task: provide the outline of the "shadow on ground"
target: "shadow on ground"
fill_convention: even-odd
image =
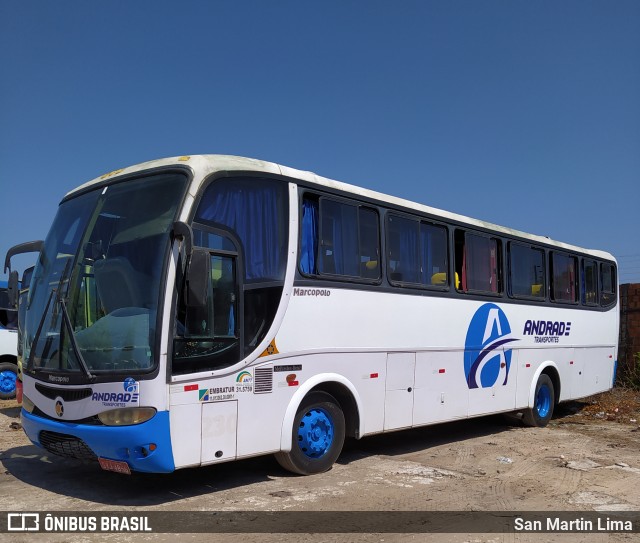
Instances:
[[[295,477],[282,469],[271,455],[199,468],[179,470],[171,474],[135,474],[128,476],[102,471],[96,463],[85,463],[52,455],[40,448],[32,445],[11,448],[0,455],[5,471],[24,483],[63,496],[109,506],[155,506],[195,497],[210,495],[214,499],[217,492],[255,484],[276,478]],[[477,437],[493,435],[522,426],[519,420],[497,415],[447,423],[368,437],[361,440],[348,440],[338,463],[344,465],[366,458],[380,455],[387,456],[396,456],[419,451],[442,445],[453,444]],[[560,417],[575,413],[579,406],[571,405],[557,410]]]

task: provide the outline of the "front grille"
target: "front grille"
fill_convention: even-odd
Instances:
[[[254,393],[268,393],[272,391],[273,381],[273,373],[272,368],[268,367],[266,368],[256,368],[254,372]]]
[[[47,431],[41,431],[39,437],[40,444],[49,452],[60,456],[84,460],[97,460],[97,457],[84,441],[75,436]]]
[[[65,419],[63,422],[67,423],[71,423],[81,425],[86,425],[99,426],[103,425],[98,416],[95,415],[90,417],[82,419],[74,420],[69,420]],[[50,416],[46,414],[36,406],[31,414],[39,417],[44,418],[58,422],[61,422],[61,418]]]
[[[68,402],[78,401],[90,397],[92,394],[92,389],[88,388],[76,389],[51,387],[36,383],[35,387],[39,393],[48,398],[54,400],[59,397]]]

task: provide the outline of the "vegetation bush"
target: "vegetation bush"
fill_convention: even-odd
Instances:
[[[640,352],[634,355],[633,362],[631,366],[625,369],[625,371],[621,373],[620,378],[620,384],[623,386],[629,387],[640,391]]]

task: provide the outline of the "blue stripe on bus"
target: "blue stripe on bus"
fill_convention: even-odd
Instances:
[[[82,425],[43,418],[29,413],[22,409],[21,414],[24,431],[33,443],[42,447],[39,436],[42,431],[54,432],[79,438],[99,457],[127,462],[133,471],[154,473],[168,473],[175,470],[170,435],[169,411],[159,412],[147,422],[129,426],[104,426]],[[149,446],[152,442],[157,446],[156,450],[150,453]],[[142,451],[143,447],[149,453],[145,456]]]

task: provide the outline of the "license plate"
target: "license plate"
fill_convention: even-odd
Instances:
[[[103,470],[116,472],[118,473],[130,475],[131,471],[129,466],[126,462],[122,461],[117,461],[103,458],[99,458],[99,464]]]

